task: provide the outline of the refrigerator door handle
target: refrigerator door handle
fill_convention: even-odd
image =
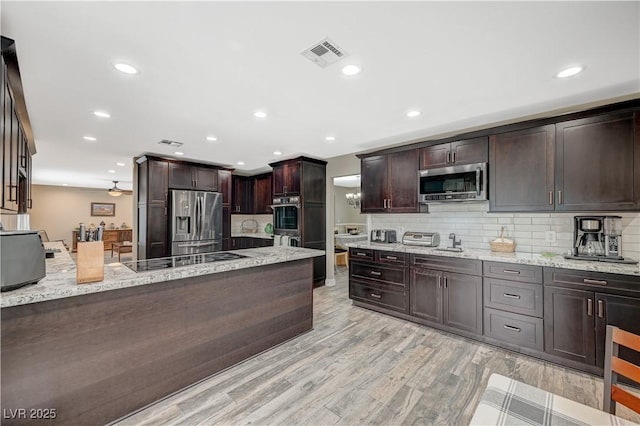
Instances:
[[[211,241],[213,242],[207,242],[191,243],[179,244],[176,246],[180,248],[191,247],[200,247],[214,245],[218,242],[214,241]]]

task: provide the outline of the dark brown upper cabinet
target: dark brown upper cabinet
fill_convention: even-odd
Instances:
[[[425,147],[420,150],[420,170],[424,169],[445,167],[455,165],[459,165],[488,162],[488,137],[481,137],[471,139],[457,141]]]
[[[361,166],[362,184],[361,213],[398,213],[419,212],[418,200],[418,164],[419,150],[415,149],[383,155],[361,157]]]
[[[254,203],[253,210],[255,214],[273,214],[271,207],[273,201],[272,190],[272,173],[265,173],[267,174],[258,175],[253,178],[254,182],[254,197],[253,199]]]
[[[232,189],[232,178],[231,171],[227,170],[218,170],[218,191],[222,193],[223,197],[222,205],[225,207],[231,205]]]
[[[506,211],[620,211],[640,209],[640,113],[622,112],[588,117],[545,126],[494,135],[490,136],[489,153],[490,210],[495,212]]]
[[[555,209],[570,211],[615,211],[640,209],[640,113],[627,113],[611,114],[563,122],[556,124],[556,142]]]
[[[300,195],[300,161],[286,161],[288,162],[283,162],[273,167],[273,196],[279,196]]]
[[[232,176],[232,205],[231,214],[253,214],[253,180],[251,177],[239,176]]]
[[[554,211],[554,169],[555,125],[549,125],[529,129],[492,135],[489,140],[489,185],[490,193],[489,200],[490,210],[495,212],[504,211]]]
[[[218,169],[204,167],[192,165],[188,163],[169,163],[169,187],[174,189],[200,190],[205,191],[218,191]]]

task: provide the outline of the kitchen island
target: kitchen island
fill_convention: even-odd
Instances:
[[[79,285],[75,283],[75,265],[64,250],[47,260],[47,276],[37,284],[2,294],[0,311],[2,318],[2,390],[3,424],[24,424],[42,422],[65,424],[104,424],[115,420],[237,363],[312,329],[312,257],[324,255],[322,251],[288,247],[265,247],[235,251],[246,258],[136,273],[119,263],[106,265],[104,282]]]

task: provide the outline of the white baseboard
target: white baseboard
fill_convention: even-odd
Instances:
[[[334,286],[336,285],[336,281],[335,278],[327,278],[329,279],[325,279],[325,285],[328,286]]]

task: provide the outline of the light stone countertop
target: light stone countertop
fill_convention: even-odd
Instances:
[[[387,251],[403,252],[417,254],[451,257],[459,258],[533,265],[587,271],[640,276],[640,264],[625,264],[595,261],[574,260],[566,259],[561,255],[550,257],[543,256],[539,254],[513,253],[500,253],[477,249],[463,249],[463,252],[456,252],[442,251],[435,248],[404,245],[400,243],[389,244],[365,242],[354,242],[346,245],[353,248],[363,248]]]
[[[236,232],[231,234],[231,237],[247,237],[256,238],[269,239],[273,239],[273,234],[269,234],[262,232],[252,233],[248,233]]]
[[[76,266],[61,242],[44,242],[45,248],[57,248],[62,250],[52,259],[46,259],[46,276],[36,284],[30,285],[0,294],[0,307],[4,308],[87,294],[198,276],[311,258],[324,255],[324,251],[305,248],[291,247],[267,247],[239,250],[233,251],[248,257],[239,259],[178,267],[144,272],[135,272],[120,263],[105,264],[103,281],[85,284],[76,284]]]

